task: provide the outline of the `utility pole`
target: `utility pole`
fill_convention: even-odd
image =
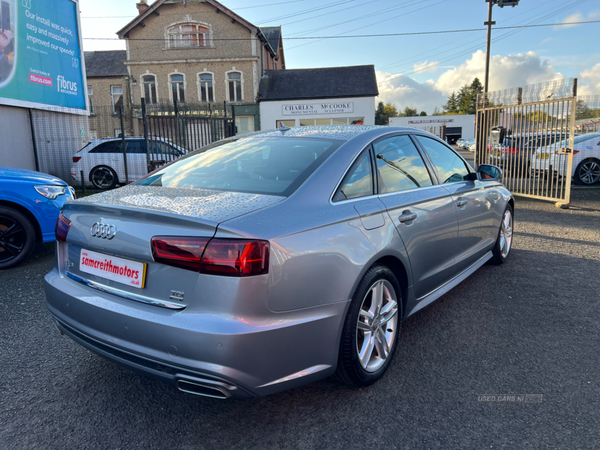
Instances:
[[[488,18],[484,25],[487,26],[486,56],[486,58],[484,88],[485,99],[487,104],[487,96],[489,88],[489,79],[490,59],[492,27],[496,22],[492,20],[492,16],[493,6],[496,0],[485,0],[488,4]]]
[[[492,20],[492,15],[493,5],[496,4],[501,8],[508,6],[514,7],[518,5],[520,0],[485,0],[488,4],[488,18],[484,25],[487,26],[486,58],[485,74],[484,87],[484,92],[486,103],[487,105],[487,96],[489,88],[489,70],[491,54],[491,49],[492,27],[496,22]]]

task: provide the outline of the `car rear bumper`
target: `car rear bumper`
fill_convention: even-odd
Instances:
[[[144,305],[104,293],[99,293],[64,277],[55,269],[46,276],[45,285],[47,307],[60,331],[82,345],[108,359],[176,386],[182,391],[221,398],[262,396],[303,385],[331,375],[335,371],[342,325],[348,305],[347,301],[285,313],[275,313],[265,318],[235,318],[225,314],[191,314],[184,311],[172,311],[150,305]]]

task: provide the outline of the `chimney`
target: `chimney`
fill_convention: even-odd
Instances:
[[[146,11],[149,7],[147,3],[147,0],[140,0],[140,2],[136,4],[136,6],[140,15]]]

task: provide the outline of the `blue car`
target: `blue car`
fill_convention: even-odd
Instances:
[[[62,180],[53,176],[28,170],[0,167],[0,270],[11,268],[25,261],[30,255],[36,243],[47,243],[55,240],[55,228],[58,216],[65,202],[74,198],[74,191]]]

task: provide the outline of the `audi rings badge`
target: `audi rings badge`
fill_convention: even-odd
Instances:
[[[96,222],[91,228],[91,235],[99,238],[111,240],[116,236],[117,231],[116,226],[99,222]]]

